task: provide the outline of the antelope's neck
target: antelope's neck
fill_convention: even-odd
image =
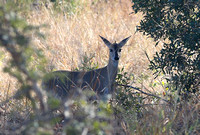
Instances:
[[[109,62],[107,66],[108,76],[109,81],[110,85],[113,84],[113,83],[115,80],[117,74],[118,68],[118,61],[114,61],[110,58],[109,57]]]

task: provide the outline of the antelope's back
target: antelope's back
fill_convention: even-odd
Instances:
[[[46,91],[51,92],[57,97],[64,99],[74,95],[78,88],[83,90],[87,89],[92,90],[98,95],[100,96],[105,94],[108,90],[107,85],[108,87],[108,77],[106,68],[102,68],[100,69],[94,70],[86,72],[78,72],[62,71],[58,71],[52,72],[46,75],[43,79],[43,86]]]

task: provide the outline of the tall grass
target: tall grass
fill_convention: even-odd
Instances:
[[[29,23],[35,25],[40,25],[42,24],[47,25],[40,30],[46,35],[46,39],[42,40],[36,37],[32,37],[33,41],[35,45],[44,50],[46,56],[49,60],[49,66],[47,69],[48,71],[60,69],[73,70],[80,66],[82,62],[84,56],[95,56],[90,60],[98,67],[102,67],[106,65],[108,61],[108,56],[107,47],[103,43],[99,37],[100,34],[113,42],[115,41],[119,42],[124,38],[131,35],[132,36],[130,40],[127,45],[123,48],[121,62],[120,60],[119,66],[120,68],[124,67],[126,71],[132,72],[136,76],[140,76],[142,72],[142,74],[149,74],[148,67],[148,61],[145,55],[145,50],[151,57],[156,50],[156,49],[153,45],[153,41],[144,37],[141,33],[136,33],[136,25],[138,25],[140,20],[143,16],[140,14],[132,14],[131,3],[130,1],[119,1],[115,0],[107,1],[101,0],[95,1],[89,1],[83,0],[78,3],[76,11],[78,11],[69,16],[67,13],[58,12],[60,11],[55,12],[54,7],[50,4],[48,8],[42,8],[39,10],[34,10],[29,13],[26,17]],[[3,88],[2,91],[4,91],[10,79],[8,76],[1,72],[0,80],[1,80]],[[5,59],[9,56],[2,54],[1,62],[3,67]],[[16,84],[13,83],[16,81],[12,81],[11,89],[15,89]]]
[[[123,48],[119,65],[120,69],[124,68],[123,72],[125,72],[133,77],[129,84],[140,87],[143,90],[149,90],[163,97],[163,92],[166,92],[162,80],[153,80],[152,72],[148,70],[148,60],[145,53],[146,52],[151,59],[155,52],[160,49],[159,47],[155,48],[153,40],[142,35],[142,33],[136,32],[136,28],[140,21],[143,15],[139,13],[137,14],[132,13],[131,7],[132,3],[130,1],[118,0],[77,0],[78,2],[73,3],[72,7],[66,9],[69,12],[61,12],[65,11],[66,7],[60,7],[60,10],[56,10],[52,3],[47,3],[49,6],[39,6],[39,9],[34,9],[30,11],[26,15],[22,14],[21,15],[26,17],[28,22],[33,25],[46,25],[39,30],[46,35],[45,39],[39,39],[38,37],[32,36],[32,40],[37,47],[43,50],[49,62],[46,68],[48,72],[60,69],[67,70],[73,70],[82,69],[84,58],[90,58],[89,66],[97,68],[105,66],[108,62],[108,55],[107,48],[98,36],[101,35],[113,42],[122,40],[122,39],[131,35],[131,39],[129,40],[127,45]],[[171,134],[180,132],[181,133],[194,133],[191,128],[198,129],[198,117],[197,113],[199,109],[199,103],[195,103],[193,107],[189,103],[181,104],[182,108],[177,106],[177,104],[170,106],[157,102],[152,98],[147,97],[147,98],[140,107],[142,112],[138,120],[138,115],[132,107],[130,110],[122,109],[117,110],[121,121],[128,123],[128,125],[121,123],[120,127],[127,129],[126,134]],[[24,102],[10,102],[7,111],[10,111],[9,115],[1,117],[0,121],[4,121],[4,127],[6,130],[9,126],[5,124],[9,119],[11,123],[20,123],[20,118],[25,116],[29,117],[31,114],[26,114],[30,108],[28,106],[29,103],[24,100]],[[0,101],[4,100],[15,92],[18,88],[18,84],[16,80],[5,73],[1,70],[0,75]],[[6,64],[5,62],[10,56],[6,53],[2,53],[0,56],[0,69]],[[132,98],[131,103],[139,98],[141,95]],[[193,126],[188,126],[189,122]],[[16,115],[18,117],[11,118]],[[152,104],[150,103],[155,103],[159,105]],[[3,49],[1,52],[5,52]]]
[[[152,73],[148,69],[148,60],[145,54],[145,50],[151,58],[153,55],[160,48],[155,48],[153,44],[153,40],[145,38],[141,33],[136,33],[136,27],[139,23],[142,17],[142,14],[136,14],[132,13],[131,2],[129,1],[120,1],[116,0],[106,1],[102,0],[92,1],[81,0],[76,7],[76,11],[69,15],[67,13],[59,12],[59,14],[54,12],[53,6],[49,6],[49,8],[43,8],[39,11],[32,12],[28,18],[29,22],[34,25],[47,24],[47,28],[40,30],[46,34],[46,39],[42,41],[37,39],[38,38],[33,38],[36,45],[44,50],[46,55],[50,62],[47,71],[62,69],[69,70],[73,70],[81,67],[84,56],[93,56],[91,60],[91,65],[97,67],[102,67],[106,65],[108,61],[108,56],[107,47],[103,43],[99,37],[100,34],[113,42],[117,41],[118,42],[122,40],[122,39],[131,35],[131,38],[126,46],[122,49],[122,56],[119,64],[119,68],[125,67],[125,71],[129,71],[129,73],[133,73],[136,79],[141,79],[141,73],[143,77]],[[147,87],[149,85],[149,81],[143,80]]]

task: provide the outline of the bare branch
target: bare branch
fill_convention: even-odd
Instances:
[[[170,104],[172,103],[170,102],[169,101],[158,96],[150,93],[145,92],[140,89],[136,87],[135,87],[128,85],[118,84],[116,85],[121,86],[133,89],[138,91],[142,93],[143,94],[150,96],[155,97],[164,101]]]

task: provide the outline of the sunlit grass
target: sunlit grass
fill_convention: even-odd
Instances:
[[[136,14],[132,13],[131,2],[127,1],[118,1],[114,0],[107,2],[102,1],[98,1],[95,3],[92,1],[85,1],[81,1],[83,5],[76,10],[80,12],[74,12],[74,14],[69,16],[66,13],[65,16],[62,12],[56,13],[51,5],[49,8],[43,8],[39,10],[33,10],[27,17],[28,22],[33,25],[41,25],[45,24],[47,26],[41,28],[41,32],[45,33],[46,39],[39,39],[36,37],[32,37],[34,44],[40,48],[43,49],[45,54],[49,61],[49,65],[46,69],[49,71],[61,69],[69,70],[73,70],[81,65],[83,56],[87,55],[88,56],[93,55],[92,62],[99,67],[102,67],[106,65],[108,61],[108,53],[107,48],[98,36],[101,35],[105,37],[112,42],[118,42],[122,40],[122,39],[131,35],[131,38],[128,43],[123,49],[122,56],[120,60],[119,67],[120,68],[124,67],[126,71],[133,73],[136,77],[142,74],[148,74],[151,72],[147,70],[148,66],[148,61],[145,55],[145,50],[151,57],[156,50],[156,49],[152,40],[146,38],[140,33],[136,33],[136,25],[138,25],[142,17],[142,14]],[[1,72],[0,80],[10,80],[9,76],[5,75]],[[14,88],[16,84],[12,83],[10,87],[14,86]]]
[[[56,13],[51,5],[47,8],[43,7],[39,10],[34,10],[26,16],[28,22],[33,25],[41,25],[45,24],[45,27],[41,27],[40,31],[45,34],[45,40],[34,36],[32,38],[34,45],[43,50],[48,60],[48,65],[46,68],[48,72],[55,70],[75,70],[82,66],[82,60],[84,56],[91,57],[92,65],[90,66],[103,67],[108,63],[108,52],[107,48],[99,37],[99,34],[112,42],[118,42],[131,35],[130,39],[125,47],[123,47],[122,54],[119,64],[119,68],[124,67],[124,71],[134,75],[134,79],[131,84],[142,88],[150,90],[162,96],[164,89],[162,86],[153,84],[162,84],[162,82],[153,80],[152,72],[148,70],[148,66],[149,62],[145,54],[146,51],[150,58],[152,58],[156,51],[160,49],[159,47],[155,48],[153,40],[142,35],[142,33],[136,32],[136,27],[142,18],[142,14],[136,14],[132,13],[131,5],[132,5],[130,1],[116,0],[111,0],[107,2],[100,0],[95,1],[91,0],[81,0],[75,11],[69,14],[60,12]],[[183,124],[187,124],[188,120],[183,118],[182,114],[189,115],[185,114],[184,110],[180,110],[179,115],[176,109],[160,105],[156,107],[155,106],[149,107],[144,111],[144,115],[141,124],[136,122],[133,126],[133,129],[137,129],[139,133],[144,131],[144,123],[148,126],[145,130],[152,129],[156,133],[168,132],[171,129],[165,129],[168,127],[172,128],[172,123],[178,127],[178,121],[176,124],[176,116],[181,118]],[[18,84],[15,79],[6,74],[2,70],[4,65],[6,65],[6,60],[10,57],[5,53],[0,56],[0,101],[4,100],[18,90]],[[10,108],[14,106],[12,110],[16,110],[17,113],[24,109],[26,101],[21,102],[11,103]],[[191,117],[197,118],[191,111]],[[10,115],[15,116],[11,111]],[[190,106],[186,103],[186,108]],[[131,119],[128,115],[126,119]],[[132,125],[135,121],[130,121]],[[194,111],[198,110],[198,107],[196,110],[194,106]],[[147,102],[151,103],[152,99]],[[127,115],[123,113],[119,115]]]

